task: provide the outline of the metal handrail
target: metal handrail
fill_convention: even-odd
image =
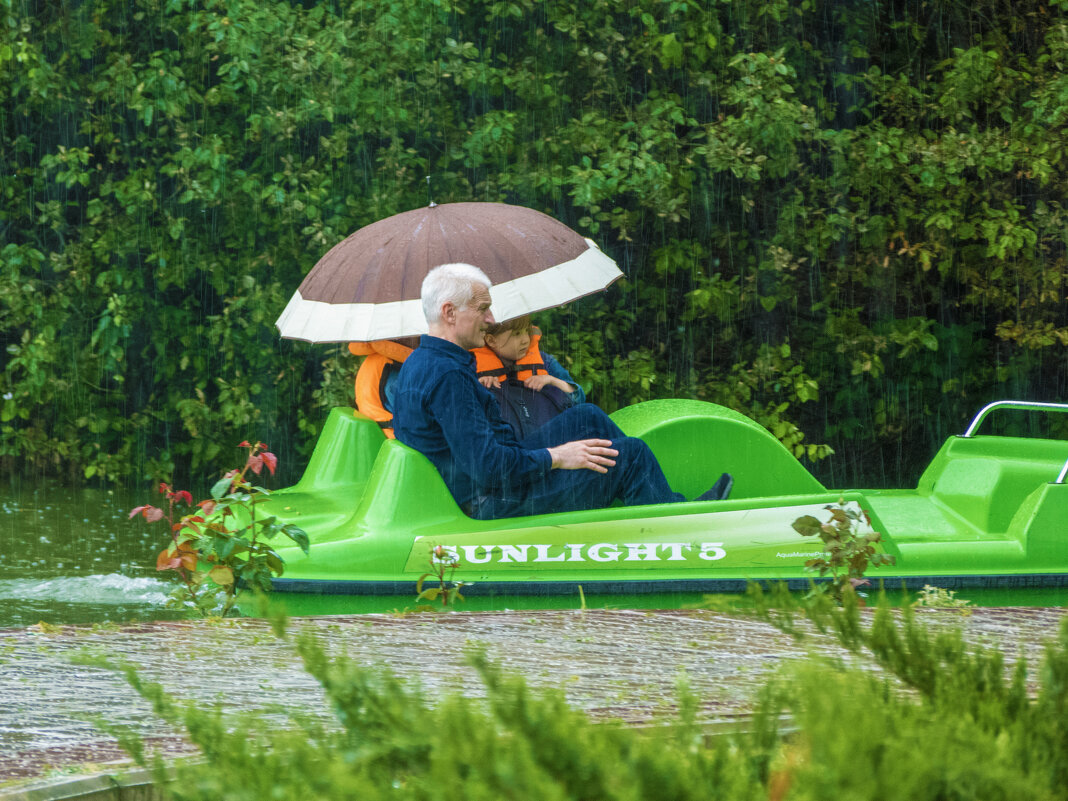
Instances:
[[[1053,483],[1059,484],[1063,484],[1068,476],[1068,461],[1066,461],[1057,478]]]
[[[1028,402],[1024,401],[1003,400],[993,402],[982,408],[977,414],[962,436],[966,438],[972,437],[985,417],[994,410],[1000,408],[1012,408],[1033,411],[1053,411],[1068,412],[1068,403]],[[1068,474],[1068,464],[1061,475],[1061,482]]]

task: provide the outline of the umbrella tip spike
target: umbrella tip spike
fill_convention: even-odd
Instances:
[[[428,208],[434,208],[437,204],[432,200],[431,185],[431,176],[428,174],[425,178],[427,186],[428,196]]]

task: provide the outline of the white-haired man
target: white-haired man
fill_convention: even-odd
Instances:
[[[594,404],[583,404],[569,408],[522,441],[517,441],[511,427],[503,421],[493,395],[478,382],[470,349],[483,345],[486,328],[494,323],[489,289],[491,282],[481,270],[469,264],[445,264],[432,270],[422,284],[421,299],[430,332],[403,364],[395,391],[394,428],[398,440],[426,455],[437,468],[457,503],[469,515],[481,519],[605,507],[617,499],[628,505],[674,502],[686,499],[671,490],[656,459],[643,441],[628,437]],[[725,497],[725,487],[719,482],[702,499]]]

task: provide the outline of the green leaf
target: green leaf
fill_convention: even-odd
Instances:
[[[441,589],[437,587],[429,588],[423,591],[417,596],[416,600],[427,600],[432,601],[437,599],[440,595]]]
[[[213,499],[219,500],[224,497],[228,492],[231,482],[231,478],[225,477],[217,481],[212,487],[210,493]]]
[[[793,529],[803,536],[812,536],[820,533],[822,529],[822,523],[816,518],[810,515],[806,515],[799,518],[792,523]]]
[[[660,37],[660,53],[659,58],[663,67],[674,66],[678,66],[682,64],[683,50],[682,44],[679,42],[675,33],[670,33]]]
[[[275,552],[266,553],[266,560],[268,566],[274,575],[281,576],[284,571],[284,562]]]
[[[282,531],[294,542],[299,546],[306,555],[310,552],[310,541],[308,535],[303,529],[293,524],[287,524],[282,527]]]
[[[233,556],[241,554],[249,551],[248,543],[243,539],[236,537],[215,537],[214,551],[221,559],[226,560]]]
[[[208,577],[217,584],[224,587],[228,587],[234,585],[235,577],[230,567],[219,565],[211,569],[208,574]]]

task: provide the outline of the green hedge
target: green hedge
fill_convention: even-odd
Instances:
[[[383,668],[370,668],[340,654],[327,655],[310,632],[299,636],[296,647],[308,672],[321,683],[334,718],[327,724],[298,709],[282,720],[179,701],[165,687],[143,680],[135,667],[124,667],[131,684],[167,722],[186,731],[202,757],[171,772],[160,757],[154,759],[156,777],[168,797],[185,801],[284,799],[482,799],[607,801],[694,800],[706,801],[863,799],[873,801],[981,801],[1068,798],[1068,737],[1063,723],[1068,710],[1068,619],[1031,667],[1021,658],[1010,668],[998,647],[966,642],[959,628],[943,618],[928,626],[906,609],[899,617],[883,606],[871,617],[859,615],[855,595],[843,607],[811,608],[804,613],[825,633],[821,656],[787,663],[754,694],[751,711],[736,733],[711,735],[700,726],[702,714],[722,700],[695,695],[680,675],[677,712],[646,728],[629,728],[615,721],[596,723],[568,704],[562,689],[534,690],[474,648],[469,660],[482,679],[484,692],[447,688],[428,693],[402,682]],[[120,743],[144,765],[153,762],[139,738],[119,730]],[[796,626],[780,609],[763,609],[782,625]],[[827,654],[835,637],[847,650]],[[707,644],[711,660],[722,641]]]
[[[299,465],[328,406],[349,401],[354,362],[343,349],[279,341],[272,323],[303,276],[327,249],[359,226],[428,201],[499,200],[543,209],[598,240],[628,276],[604,295],[540,317],[549,344],[606,409],[653,397],[697,397],[725,403],[759,419],[831,484],[909,482],[943,436],[958,432],[980,404],[996,397],[1064,398],[1068,317],[1065,299],[1068,1],[906,0],[530,0],[289,2],[278,0],[0,0],[0,339],[8,357],[0,377],[0,457],[4,468],[119,482],[225,466],[233,442],[264,438],[289,466]]]

